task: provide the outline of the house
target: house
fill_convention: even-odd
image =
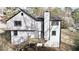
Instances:
[[[38,35],[40,38],[40,34],[41,28],[40,30],[41,26],[41,25],[39,22],[38,23],[36,18],[32,16],[28,13],[21,9],[20,10],[20,11],[7,20],[7,25],[6,23],[7,27],[6,30],[11,32],[11,43],[14,44],[20,44],[22,42],[27,40],[28,38],[29,37],[34,38],[38,38]],[[38,24],[39,24],[39,25],[38,26]]]
[[[60,25],[61,21],[60,23],[60,18],[58,17],[51,17],[50,12],[46,11],[44,14],[44,17],[35,17],[31,15],[27,12],[26,13],[23,9],[19,8],[19,12],[18,12],[14,15],[8,19],[6,24],[7,26],[6,31],[9,31],[11,34],[11,43],[17,45],[15,44],[19,44],[23,42],[28,40],[30,38],[28,37],[33,38],[39,38],[37,39],[42,38],[44,38],[41,40],[45,40],[48,42],[45,42],[45,46],[52,47],[59,47],[60,43],[60,40],[61,36],[60,38],[61,32],[61,27],[60,29],[61,26]]]

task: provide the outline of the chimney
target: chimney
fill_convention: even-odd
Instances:
[[[49,25],[50,23],[50,12],[49,11],[45,11],[44,14],[44,36],[45,40],[50,40],[50,29],[49,31],[50,27]]]
[[[44,14],[44,20],[50,20],[50,12],[49,11],[45,11]]]

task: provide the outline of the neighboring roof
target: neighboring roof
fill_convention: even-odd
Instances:
[[[44,21],[44,17],[38,17],[40,16],[36,17],[37,19],[37,21]]]
[[[61,18],[57,16],[54,16],[50,18],[50,21],[61,21]],[[37,16],[38,21],[44,21],[44,17],[42,16],[38,17]]]
[[[57,16],[53,16],[53,18],[52,16],[50,21],[61,21],[61,18]]]
[[[34,19],[36,21],[38,20],[33,16],[27,12],[26,13],[23,9],[19,8],[20,10],[18,12],[8,19],[6,21],[10,20],[12,18],[18,14],[22,11],[23,12],[27,15]]]

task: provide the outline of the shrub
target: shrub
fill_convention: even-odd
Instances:
[[[62,20],[61,27],[62,28],[66,29],[67,27],[68,29],[68,25],[66,21],[64,20]]]
[[[78,51],[79,51],[79,34],[77,35],[76,35],[74,43],[75,45],[75,50]]]

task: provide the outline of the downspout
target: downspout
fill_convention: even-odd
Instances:
[[[44,39],[44,21],[42,21],[41,24],[41,38]]]

